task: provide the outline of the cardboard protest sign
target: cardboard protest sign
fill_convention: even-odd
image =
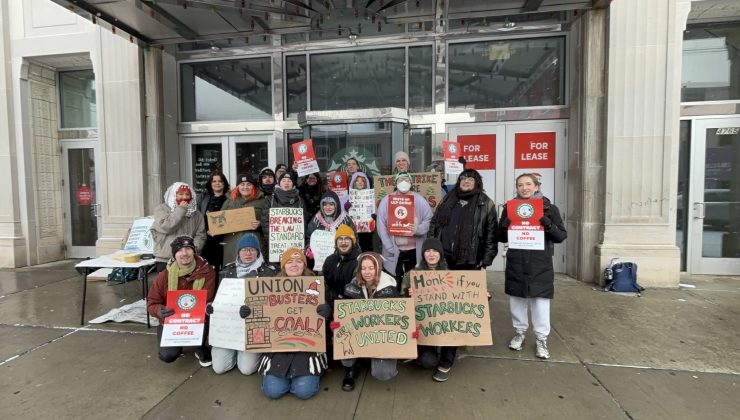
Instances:
[[[335,245],[334,238],[335,234],[335,230],[321,230],[317,229],[311,234],[310,245],[314,258],[314,271],[319,271],[322,269],[325,259],[334,253]]]
[[[415,212],[414,205],[414,197],[410,194],[390,194],[388,202],[388,223],[387,221],[388,234],[392,236],[414,236],[415,228],[413,229]]]
[[[395,298],[393,299],[363,299],[335,300],[334,320],[340,323],[340,327],[334,331],[334,356],[336,360],[367,357],[372,358],[412,359],[417,357],[417,340],[411,337],[416,328],[413,311],[413,300],[409,298]]]
[[[134,221],[131,227],[127,241],[124,247],[124,251],[137,251],[151,254],[153,251],[154,242],[152,236],[151,228],[154,222],[154,218],[142,218]]]
[[[291,247],[295,247],[304,250],[304,221],[302,208],[269,208],[269,262],[279,262],[282,255],[285,250]]]
[[[316,352],[326,352],[326,320],[316,313],[317,306],[325,302],[323,277],[318,276],[304,277],[246,278],[246,304],[253,311],[245,320],[246,352],[291,352],[295,351]]]
[[[292,145],[294,158],[297,168],[298,176],[302,177],[312,173],[316,173],[319,172],[319,166],[316,160],[312,142],[312,139],[308,139],[295,143]]]
[[[443,141],[443,147],[444,153],[443,153],[445,164],[445,173],[449,175],[453,175],[460,174],[463,170],[463,164],[458,161],[461,155],[459,147],[457,143],[448,141]]]
[[[554,172],[555,164],[556,132],[535,132],[533,133],[515,133],[515,157],[514,168],[515,178],[524,173],[531,173],[537,176],[542,185],[540,188],[543,195],[551,199],[555,199],[555,176]]]
[[[426,198],[433,212],[441,199],[441,184],[442,174],[439,172],[426,172],[424,173],[411,173],[412,186],[411,190],[418,193]],[[392,175],[374,176],[374,183],[376,207],[383,198],[391,193],[395,190],[395,183]]]
[[[375,223],[372,215],[376,212],[375,201],[375,190],[371,189],[359,190],[351,189],[349,192],[349,199],[351,206],[348,213],[355,225],[357,232],[373,232],[375,228]]]
[[[245,342],[245,322],[239,315],[239,310],[241,306],[245,304],[245,280],[237,278],[225,278],[221,280],[216,296],[212,304],[214,311],[210,316],[209,333],[209,343],[211,346],[236,350],[244,350],[246,345]]]
[[[544,228],[538,221],[544,215],[542,199],[514,199],[507,201],[506,208],[507,215],[511,222],[508,229],[508,248],[513,249],[545,250],[545,235]]]
[[[425,271],[411,270],[409,279],[415,303],[415,319],[420,328],[419,344],[438,346],[483,346],[492,344],[492,338],[485,272],[481,270],[467,271]]]
[[[176,313],[164,319],[163,331],[160,344],[163,347],[200,346],[203,342],[203,337],[205,321],[205,311],[207,295],[207,290],[176,290],[167,292],[166,307],[173,309]]]
[[[252,230],[252,222],[257,220],[254,207],[242,207],[244,208],[211,212],[206,212],[208,223],[208,230],[211,235],[219,235],[227,233],[239,232],[248,230]]]
[[[343,171],[336,171],[328,174],[328,185],[330,190],[336,193],[341,200],[348,195],[348,183],[347,174]]]

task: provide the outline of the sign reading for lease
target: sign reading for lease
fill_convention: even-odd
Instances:
[[[304,220],[302,208],[270,208],[269,212],[269,262],[279,262],[282,255],[285,250],[291,247],[295,247],[302,250],[304,247]]]
[[[485,271],[480,270],[468,271],[423,271],[411,270],[410,275],[410,287],[413,291],[416,322],[420,327],[419,344],[438,346],[483,346],[492,344],[492,339]]]
[[[554,172],[555,164],[556,132],[536,132],[532,133],[515,133],[515,160],[514,165],[516,178],[523,173],[533,173],[541,182],[540,190],[544,195],[552,200],[557,199],[554,195],[555,189],[555,176]]]
[[[417,340],[411,337],[416,328],[413,311],[413,300],[409,298],[396,298],[392,299],[371,299],[335,300],[334,320],[340,323],[340,327],[334,331],[334,356],[336,360],[364,357],[375,358],[408,359],[417,357]]]
[[[388,223],[387,221],[388,234],[392,236],[414,236],[415,231],[414,224],[415,209],[414,208],[414,196],[411,194],[390,194],[388,201]]]
[[[317,173],[319,170],[318,162],[316,160],[312,142],[312,139],[308,139],[295,143],[292,147],[293,149],[294,159],[296,163],[298,176],[302,177],[312,173]]]
[[[199,346],[203,343],[203,337],[205,321],[205,313],[207,294],[207,290],[176,290],[167,292],[166,306],[173,309],[175,313],[164,320],[163,330],[160,345],[164,347]]]
[[[245,303],[251,310],[251,314],[244,320],[246,352],[326,352],[325,326],[326,320],[317,314],[317,306],[325,302],[323,277],[317,276],[303,277],[246,278],[246,294]]]
[[[539,219],[543,216],[543,199],[514,199],[507,202],[506,207],[507,215],[511,222],[508,231],[508,247],[512,249],[545,250],[545,242],[544,238],[545,234],[543,226],[539,223]]]

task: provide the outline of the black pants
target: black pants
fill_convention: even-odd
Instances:
[[[454,363],[458,347],[452,346],[446,346],[440,347],[420,345],[418,347],[418,357],[417,359],[421,366],[427,369],[438,367],[448,369],[452,367]]]
[[[410,250],[400,251],[397,262],[395,276],[397,284],[397,288],[400,292],[402,285],[402,281],[405,273],[411,270],[416,267],[417,261],[415,248]]]
[[[368,252],[373,251],[373,232],[363,232],[357,234],[358,240],[358,244],[360,247],[362,252]]]
[[[159,359],[166,363],[173,363],[183,352],[183,347],[161,347],[161,340],[163,332],[163,326],[161,323],[157,328],[157,342]],[[196,348],[207,352],[211,351],[207,343],[209,324],[208,320],[205,321],[203,345]]]

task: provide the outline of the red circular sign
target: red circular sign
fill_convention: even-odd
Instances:
[[[82,206],[87,206],[91,204],[93,196],[91,188],[85,184],[82,184],[77,190],[75,195],[78,204]]]

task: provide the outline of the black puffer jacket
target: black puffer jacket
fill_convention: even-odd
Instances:
[[[442,207],[447,206],[452,207],[454,211],[459,211],[459,206],[456,201],[456,195],[451,193],[445,196],[431,221],[428,236],[437,238],[443,243],[445,258],[450,264],[479,264],[484,267],[490,266],[498,252],[498,243],[497,239],[498,221],[495,203],[482,191],[479,195],[473,223],[473,239],[474,255],[476,255],[476,261],[454,261],[454,251],[450,248],[454,243],[455,238],[446,238],[444,232],[446,227],[437,215]]]
[[[567,238],[567,233],[558,209],[549,199],[543,198],[544,215],[552,221],[551,225],[545,229],[545,250],[537,250],[508,249],[506,256],[505,283],[505,294],[512,296],[525,298],[530,297],[539,297],[552,299],[554,295],[554,273],[552,257],[554,250],[554,244],[563,242]],[[507,230],[510,224],[505,205],[499,225],[499,241],[508,243],[508,235]]]
[[[331,293],[333,299],[343,297],[345,287],[353,278],[358,264],[357,259],[361,252],[360,246],[355,246],[348,255],[344,256],[336,252],[328,257],[327,257],[321,270],[324,276],[326,291]]]

